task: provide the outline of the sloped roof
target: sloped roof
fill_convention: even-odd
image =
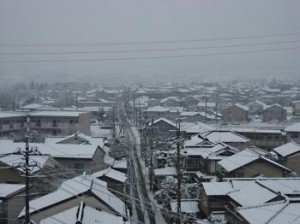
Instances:
[[[30,148],[34,150],[38,150],[41,154],[46,154],[50,155],[54,158],[73,158],[88,159],[92,159],[98,148],[98,146],[92,145],[83,145],[61,144],[54,144],[34,143],[30,143]],[[25,143],[15,142],[4,140],[0,140],[0,143],[1,147],[5,153],[15,153],[19,151],[24,151],[25,149]]]
[[[124,202],[122,201],[108,190],[106,183],[102,181],[87,175],[82,175],[63,182],[61,186],[55,191],[39,198],[30,201],[30,213],[38,212],[39,210],[44,209],[51,206],[62,203],[66,200],[68,200],[77,196],[83,194],[90,192],[102,201],[112,209],[124,217],[126,216],[126,211]],[[25,216],[25,211],[24,208],[19,217]]]
[[[247,149],[244,150],[222,160],[218,162],[219,165],[228,172],[231,172],[237,169],[253,162],[257,160],[262,159],[268,163],[270,163],[280,168],[285,170],[290,171],[290,170],[283,166],[271,160],[266,158],[263,156],[252,150],[247,148]]]
[[[186,133],[200,133],[208,131],[215,129],[214,128],[208,125],[201,122],[196,122],[194,123],[181,123],[181,130],[185,132]]]
[[[298,123],[296,123],[285,128],[285,131],[288,132],[300,132],[300,122]]]
[[[295,153],[300,152],[300,145],[292,141],[293,142],[290,142],[281,146],[274,148],[273,151],[274,151],[278,154],[283,157],[286,157]]]
[[[123,220],[123,217],[112,214],[102,210],[98,210],[89,206],[85,205],[82,212],[83,213],[81,223],[88,224],[96,224],[94,223],[109,224],[113,223],[118,224],[124,224],[128,223]],[[52,224],[71,223],[76,223],[78,220],[77,215],[79,207],[74,207],[72,208],[71,208],[51,216],[42,220],[41,220],[40,224]]]
[[[111,168],[106,168],[108,169],[102,170],[100,171],[92,174],[91,176],[94,177],[99,178],[105,176],[106,176],[112,179],[116,180],[120,182],[125,183],[127,179],[126,175],[123,173],[118,171]]]
[[[300,198],[292,199],[288,199],[276,202],[268,203],[258,206],[254,206],[244,207],[238,208],[237,211],[240,215],[250,223],[261,224],[269,223],[272,224],[279,224],[283,223],[300,224],[300,213],[299,215],[300,207]]]
[[[250,223],[253,224],[264,224],[268,221],[277,213],[286,206],[286,202],[284,201],[278,201],[280,202],[276,202],[254,206],[244,207],[238,208],[237,211],[240,215]],[[284,222],[282,223],[286,223],[288,222]]]
[[[265,203],[269,201],[278,196],[277,194],[265,188],[253,181],[251,182],[250,182],[245,186],[235,191],[229,193],[228,196],[238,203],[242,206],[251,206]]]
[[[150,107],[145,110],[145,112],[165,112],[169,111],[169,108],[167,108],[160,106],[153,106],[155,107]]]
[[[10,154],[8,155],[7,155],[0,157],[0,162],[7,165],[9,167],[16,167],[17,170],[24,173],[24,171],[23,167],[25,162],[24,159],[24,155],[22,154]],[[30,155],[29,160],[29,164],[32,165],[36,165],[38,166],[33,166],[30,170],[31,175],[32,174],[41,170],[46,164],[49,160],[50,156],[38,155]]]
[[[25,189],[25,185],[23,184],[12,184],[4,183],[0,183],[0,198],[3,198],[10,197],[10,196],[15,194],[20,191]]]
[[[221,142],[228,143],[245,143],[250,141],[251,140],[247,138],[234,132],[228,131],[208,131],[208,132],[201,134],[201,136],[207,138],[210,142],[217,143]]]
[[[177,128],[175,123],[165,118],[160,118],[158,119],[154,121],[153,120],[153,125],[154,125],[160,122],[164,122],[174,127],[175,128]],[[150,125],[152,125],[151,122]]]

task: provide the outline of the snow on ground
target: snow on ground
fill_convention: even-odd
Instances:
[[[112,136],[112,130],[110,129],[101,129],[100,126],[96,125],[91,125],[91,129],[90,132],[92,137],[102,137],[111,138]]]
[[[140,137],[139,133],[136,127],[134,126],[132,126],[132,131],[134,135],[135,139],[136,137],[138,155],[139,159],[141,162],[142,169],[145,179],[146,186],[149,198],[153,206],[152,207],[154,208],[156,223],[162,224],[166,224],[165,219],[164,219],[160,210],[162,209],[159,204],[158,204],[154,198],[154,195],[150,189],[148,170],[148,169],[145,165],[145,161],[143,160],[141,156]]]

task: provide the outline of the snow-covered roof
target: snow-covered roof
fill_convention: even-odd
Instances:
[[[257,183],[253,181],[248,183],[248,184],[237,190],[231,192],[227,195],[242,206],[251,206],[265,203],[269,201],[278,196],[277,194],[263,187]]]
[[[276,103],[276,104],[269,105],[264,108],[264,110],[265,110],[269,109],[273,107],[277,107],[283,109],[284,111],[284,109],[281,105]]]
[[[281,156],[284,157],[291,155],[295,153],[300,152],[300,145],[292,141],[293,142],[290,142],[281,146],[274,148],[273,151],[274,151]]]
[[[247,148],[237,153],[218,162],[218,165],[228,172],[231,172],[237,169],[253,162],[257,160],[262,159],[267,162],[272,164],[285,170],[290,171],[290,170],[276,162],[265,157],[253,150]]]
[[[155,176],[176,176],[177,174],[176,168],[174,167],[164,167],[166,168],[162,168],[154,169],[154,172]]]
[[[123,220],[123,217],[112,214],[105,211],[93,208],[87,205],[85,205],[82,209],[82,216],[81,223],[88,224],[93,224],[98,223],[105,224],[109,224],[113,223],[118,224],[127,224],[128,222]],[[71,223],[77,223],[78,219],[78,217],[77,219],[80,204],[79,206],[71,208],[41,220],[40,224],[52,224]]]
[[[185,132],[186,133],[202,133],[208,131],[215,129],[214,128],[208,125],[201,122],[197,122],[195,123],[181,123],[181,130]]]
[[[167,108],[160,106],[153,106],[155,107],[150,107],[145,110],[145,112],[165,112],[169,111],[169,108]]]
[[[98,146],[102,148],[104,147],[104,139],[102,138],[97,138],[91,137],[82,133],[76,133],[66,137],[53,137],[44,139],[46,144],[52,143],[50,144],[56,144],[65,143],[72,139],[76,138],[81,140],[82,141],[77,144],[83,145],[88,144],[93,145],[96,147]],[[69,143],[72,144],[76,144],[74,143]]]
[[[176,124],[173,122],[165,118],[160,118],[158,119],[154,121],[153,120],[153,125],[159,123],[160,122],[164,122],[176,128]]]
[[[249,109],[249,106],[242,105],[238,103],[237,103],[234,105],[246,111],[250,110]]]
[[[262,224],[268,223],[272,224],[291,223],[300,223],[300,217],[299,213],[300,209],[300,199],[299,198],[295,199],[288,199],[280,201],[265,204],[257,206],[253,206],[237,208],[237,212],[249,223]]]
[[[31,112],[30,114],[31,116],[40,117],[77,117],[81,114],[87,113],[88,112],[72,111],[39,111],[35,112]]]
[[[231,192],[235,190],[237,190],[243,187],[244,186],[246,186],[250,183],[247,181],[235,181],[229,182],[231,181],[228,181],[224,182],[203,182],[202,185],[204,189],[207,196],[219,196],[226,195]]]
[[[34,143],[30,143],[30,148],[34,150],[36,150],[42,154],[46,154],[50,155],[54,158],[71,158],[88,159],[92,159],[98,148],[97,146],[91,145],[83,145],[61,144],[54,144]],[[3,148],[5,153],[15,153],[19,151],[24,151],[25,149],[25,145],[24,143],[8,141],[6,140],[0,140],[1,149],[2,148]]]
[[[95,196],[102,201],[112,209],[124,217],[126,217],[126,212],[125,203],[109,191],[105,182],[92,177],[87,175],[82,175],[63,182],[61,186],[55,191],[39,198],[30,201],[30,213],[37,212],[42,209],[46,209],[47,207],[62,203],[65,201],[83,194],[90,192]],[[24,208],[19,217],[25,216],[25,211]]]
[[[116,170],[115,170],[111,168],[106,168],[108,169],[102,170],[100,171],[92,174],[91,176],[94,177],[98,178],[103,177],[105,176],[118,181],[124,183],[126,182],[127,178],[125,174]]]
[[[121,159],[123,160],[114,160],[114,161],[112,165],[113,168],[118,169],[127,169],[127,160],[125,159]]]
[[[271,178],[264,178],[260,179],[260,177],[257,181],[259,184],[277,193],[281,192],[279,193],[286,195],[299,195],[300,193],[300,179],[298,178],[279,178],[275,179]]]
[[[184,111],[180,113],[180,116],[183,117],[187,117],[199,115],[199,112],[188,111]]]
[[[228,143],[245,143],[250,141],[249,139],[243,136],[233,132],[229,131],[210,131],[206,133],[204,133],[200,136],[207,138],[210,142],[217,143],[221,142]]]
[[[217,156],[228,147],[231,149],[232,148],[232,150],[234,153],[238,152],[238,150],[231,147],[225,144],[220,143],[216,145],[211,147],[207,147],[191,148],[186,148],[183,154],[187,156],[200,156],[203,158],[219,159],[219,160],[224,157],[222,156]]]
[[[195,135],[191,137],[191,139],[186,140],[184,143],[184,144],[186,148],[193,147],[198,147],[203,146],[212,147],[214,144],[207,140],[206,140],[200,136],[199,138],[199,135]]]
[[[22,117],[26,116],[26,113],[16,112],[2,112],[1,110],[0,114],[0,118],[7,118],[18,117]]]
[[[4,183],[0,183],[0,198],[4,198],[9,197],[12,195],[13,195],[25,189],[25,185],[23,184],[12,184]]]
[[[196,213],[200,212],[199,208],[199,204],[198,200],[181,199],[181,212],[186,213]],[[177,200],[175,201],[171,201],[171,208],[172,212],[177,213],[177,207],[178,203]]]
[[[285,128],[285,131],[288,132],[300,132],[300,122],[298,123],[296,123]]]
[[[204,106],[211,107],[216,107],[216,103],[212,102],[206,102],[208,103],[202,102],[200,102],[196,105],[199,107],[206,107]]]
[[[14,167],[19,170],[19,171],[24,172],[24,163],[25,165],[24,159],[24,155],[22,154],[11,154],[7,155],[0,157],[0,161],[2,164],[6,164],[9,167]],[[36,172],[41,170],[45,165],[49,159],[49,156],[39,155],[30,155],[29,160],[29,164],[34,166],[30,169],[30,173],[32,174]]]

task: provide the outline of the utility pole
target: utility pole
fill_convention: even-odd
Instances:
[[[78,92],[76,92],[76,109],[78,112]]]
[[[153,190],[153,180],[154,172],[153,155],[153,151],[154,153],[153,146],[153,140],[152,136],[153,132],[153,120],[152,118],[150,130],[149,136],[150,134],[150,154],[151,152],[150,161],[150,190]]]
[[[207,91],[206,89],[205,102],[205,119],[207,122]]]
[[[115,108],[114,105],[112,109],[114,110],[112,111],[113,113],[112,117],[113,116],[112,118],[113,128],[113,137],[112,135],[113,139],[116,137],[116,133],[115,120]]]
[[[29,138],[30,137],[26,136],[25,157],[25,224],[30,224],[29,204]]]
[[[178,217],[177,220],[177,224],[181,224],[181,175],[180,154],[180,119],[179,122],[177,133],[177,185],[178,183],[177,190],[177,195],[178,199],[177,204],[177,213]]]

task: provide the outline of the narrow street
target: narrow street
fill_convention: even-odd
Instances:
[[[138,147],[137,147],[140,143],[138,142],[139,138],[137,137],[138,133],[135,127],[131,125],[126,115],[124,108],[121,108],[120,112],[120,116],[127,142],[128,146],[128,171],[129,189],[129,193],[131,197],[132,213],[132,223],[137,223],[156,224],[155,214],[150,200],[149,201],[148,190],[147,192],[145,177],[143,173],[143,170],[138,152]]]

